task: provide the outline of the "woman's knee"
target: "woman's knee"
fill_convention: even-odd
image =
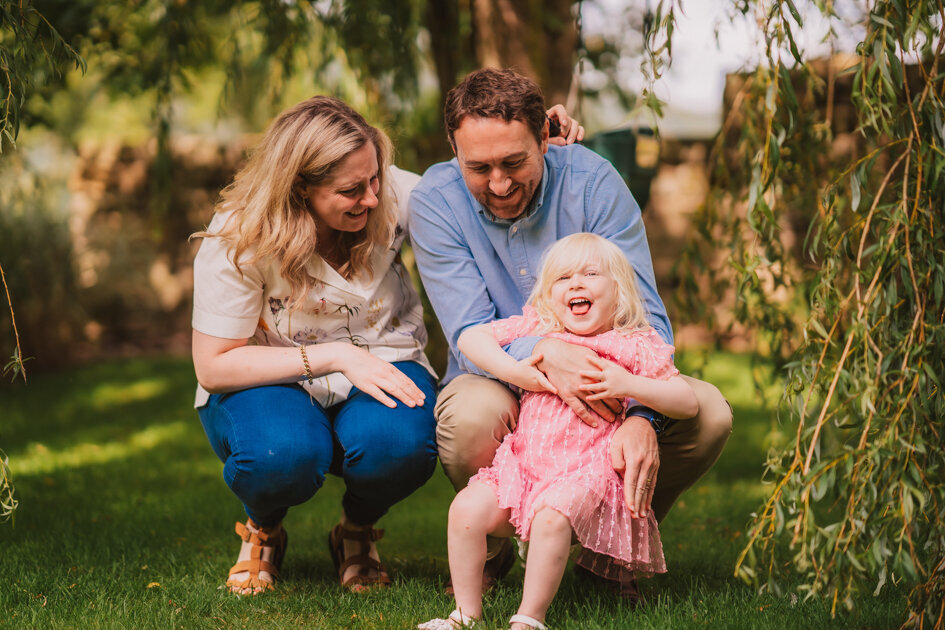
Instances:
[[[430,442],[413,443],[397,448],[390,448],[390,444],[379,445],[378,449],[367,445],[345,454],[345,463],[343,475],[347,482],[362,485],[376,485],[381,488],[400,487],[418,488],[431,477],[435,469],[437,458],[435,446]]]
[[[308,448],[298,444],[282,446],[261,442],[253,445],[252,449],[233,452],[225,465],[224,472],[228,484],[245,505],[258,506],[275,504],[288,506],[300,503],[311,497],[322,485],[331,462],[332,449],[310,444]]]
[[[433,435],[431,416],[428,434],[421,431],[416,435],[407,430],[391,433],[382,430],[360,432],[356,435],[346,434],[347,439],[341,441],[344,454],[341,470],[332,470],[342,476],[347,488],[343,504],[346,515],[356,523],[366,524],[375,522],[393,505],[418,489],[432,476],[436,465],[436,451]]]

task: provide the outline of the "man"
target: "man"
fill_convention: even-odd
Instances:
[[[448,94],[444,115],[449,139],[456,158],[430,167],[410,197],[410,232],[420,276],[450,346],[449,364],[436,407],[438,449],[443,469],[458,491],[480,467],[489,465],[500,440],[516,425],[518,397],[504,384],[489,378],[458,352],[456,342],[464,328],[519,314],[534,284],[543,251],[557,240],[574,232],[593,232],[617,244],[634,267],[651,324],[668,343],[672,343],[672,329],[657,290],[640,209],[613,165],[580,145],[549,146],[549,126],[540,89],[529,79],[510,70],[484,69],[472,73]],[[669,422],[646,407],[633,406],[612,440],[611,455],[615,469],[623,475],[626,496],[632,512],[644,512],[651,507],[660,521],[681,493],[705,473],[717,459],[731,431],[731,408],[715,386],[686,377],[700,401],[700,412],[694,419]],[[539,353],[543,358],[538,365],[575,413],[586,423],[621,420],[619,401],[588,401],[579,388],[582,370],[591,370],[591,350],[553,339],[527,338],[514,341],[506,350],[518,360]],[[509,542],[492,541],[483,584],[489,587],[510,568],[514,558]],[[635,584],[629,575],[617,588],[628,597],[638,597]]]

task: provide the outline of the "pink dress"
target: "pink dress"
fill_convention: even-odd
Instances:
[[[529,540],[531,521],[540,507],[550,507],[567,516],[583,550],[577,560],[578,564],[608,579],[626,579],[628,570],[641,575],[665,572],[666,568],[656,521],[652,511],[642,518],[632,518],[624,500],[622,477],[612,468],[609,450],[610,440],[620,424],[602,422],[595,428],[585,424],[556,394],[525,392],[522,397],[518,426],[501,443],[490,467],[482,468],[471,480],[489,485],[496,493],[500,507],[511,510],[511,521],[520,539]],[[611,331],[592,337],[583,337],[567,333],[553,333],[548,336],[591,348],[601,356],[619,364],[634,374],[666,380],[678,373],[672,362],[673,346],[666,344],[652,328],[626,333]],[[493,322],[493,333],[501,345],[531,334],[539,321],[533,308],[526,306],[522,315]]]

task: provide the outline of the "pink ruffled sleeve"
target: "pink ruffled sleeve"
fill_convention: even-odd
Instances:
[[[675,350],[674,346],[666,343],[653,328],[646,331],[640,331],[633,333],[631,339],[636,343],[634,367],[631,371],[639,375],[662,380],[668,379],[680,373],[673,363],[672,356]]]
[[[492,332],[498,343],[502,346],[506,345],[518,338],[530,335],[535,329],[539,320],[536,312],[531,306],[525,305],[521,316],[513,316],[508,318],[496,320],[492,322]]]

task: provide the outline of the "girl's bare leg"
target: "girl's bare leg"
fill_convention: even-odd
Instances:
[[[448,550],[450,571],[457,608],[463,615],[478,618],[482,617],[482,581],[483,569],[486,559],[486,535],[510,536],[515,532],[509,523],[510,511],[499,508],[495,493],[489,486],[473,482],[457,494],[450,507],[448,526]]]
[[[567,563],[572,537],[572,529],[569,519],[561,513],[551,508],[544,507],[538,510],[532,521],[526,566],[523,596],[518,613],[543,621],[552,600],[557,591]],[[530,630],[524,624],[514,623],[511,630]]]

